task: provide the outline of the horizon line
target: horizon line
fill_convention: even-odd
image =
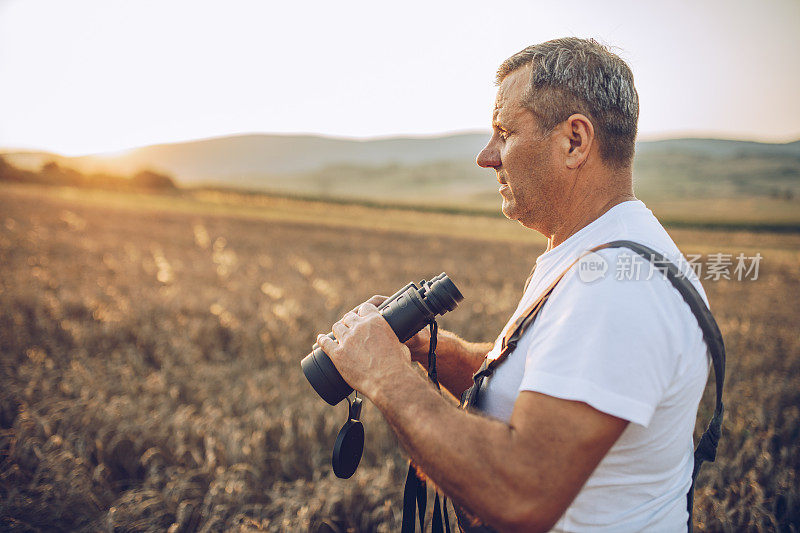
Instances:
[[[489,130],[475,129],[453,130],[434,133],[402,133],[368,136],[337,135],[315,132],[267,132],[263,131],[239,132],[152,143],[99,152],[65,153],[41,147],[25,146],[0,146],[0,154],[29,153],[44,153],[69,158],[92,157],[114,157],[145,148],[167,146],[241,137],[261,136],[284,137],[312,137],[324,139],[363,142],[395,140],[433,139],[464,135],[490,135]],[[705,130],[678,130],[658,133],[649,133],[637,136],[636,142],[653,142],[688,139],[751,142],[766,144],[788,144],[800,141],[800,134],[781,137],[748,136]]]

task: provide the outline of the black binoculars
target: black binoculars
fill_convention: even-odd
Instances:
[[[405,342],[429,324],[437,316],[453,310],[464,297],[444,272],[429,281],[421,280],[420,286],[410,283],[398,291],[381,304],[378,308],[383,317],[389,324],[401,342]],[[345,381],[325,352],[315,343],[310,354],[300,362],[304,374],[316,392],[329,404],[336,405],[354,390]],[[333,332],[328,337],[335,338]]]

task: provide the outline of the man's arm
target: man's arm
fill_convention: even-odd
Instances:
[[[469,342],[448,331],[439,329],[437,333],[436,360],[437,375],[439,383],[458,399],[462,392],[473,384],[472,376],[480,367],[492,347],[492,343],[477,343]],[[430,332],[427,328],[405,343],[411,351],[411,358],[426,368],[428,364],[428,355],[430,339]]]
[[[418,373],[412,379],[396,380],[394,385],[379,388],[371,399],[393,427],[405,449],[421,469],[454,500],[500,531],[548,531],[563,514],[590,475],[626,427],[628,422],[600,412],[584,403],[567,401],[528,391],[522,392],[517,401],[509,424],[456,409],[441,398]]]
[[[602,413],[584,403],[558,399],[534,392],[522,392],[517,401],[509,424],[459,410],[443,398],[411,364],[408,348],[398,342],[388,325],[372,306],[362,306],[356,316],[349,313],[333,327],[338,342],[321,336],[318,341],[348,382],[367,396],[380,410],[394,429],[408,453],[430,478],[455,500],[492,526],[502,531],[546,531],[559,519],[594,469],[626,427],[627,421]]]

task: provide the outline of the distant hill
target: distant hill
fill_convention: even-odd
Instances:
[[[0,152],[11,163],[22,168],[37,169],[49,161],[87,173],[103,172],[130,175],[145,168],[171,175],[182,185],[205,185],[311,195],[422,203],[454,203],[478,207],[497,205],[497,186],[492,173],[475,165],[475,157],[488,139],[488,133],[467,133],[436,137],[405,137],[365,140],[356,140],[304,135],[242,135],[143,147],[114,157],[102,155],[69,158],[43,152]],[[662,199],[690,197],[725,198],[755,196],[792,200],[800,199],[800,141],[780,144],[714,139],[687,139],[638,142],[634,170],[636,193],[641,197]]]
[[[244,176],[290,174],[318,170],[330,165],[346,164],[351,165],[378,166],[389,164],[415,165],[444,160],[455,160],[474,157],[487,140],[485,134],[459,134],[440,137],[404,137],[369,140],[354,140],[305,135],[243,135],[199,140],[179,143],[154,145],[135,149],[122,155],[109,157],[102,155],[75,157],[64,157],[42,152],[5,152],[6,158],[19,166],[38,166],[50,159],[81,170],[129,173],[145,166],[171,174],[184,183],[210,182],[234,184]]]
[[[792,156],[800,158],[800,140],[788,143],[763,143],[759,142],[702,138],[681,138],[637,143],[637,155],[641,156],[656,153],[677,153],[697,155],[720,158],[754,156]]]

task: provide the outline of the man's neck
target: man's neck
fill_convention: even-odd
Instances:
[[[550,250],[561,244],[571,236],[604,214],[614,206],[626,201],[637,200],[632,191],[625,191],[611,197],[597,202],[589,209],[581,210],[573,217],[567,217],[560,226],[548,236],[548,243],[546,251]]]

